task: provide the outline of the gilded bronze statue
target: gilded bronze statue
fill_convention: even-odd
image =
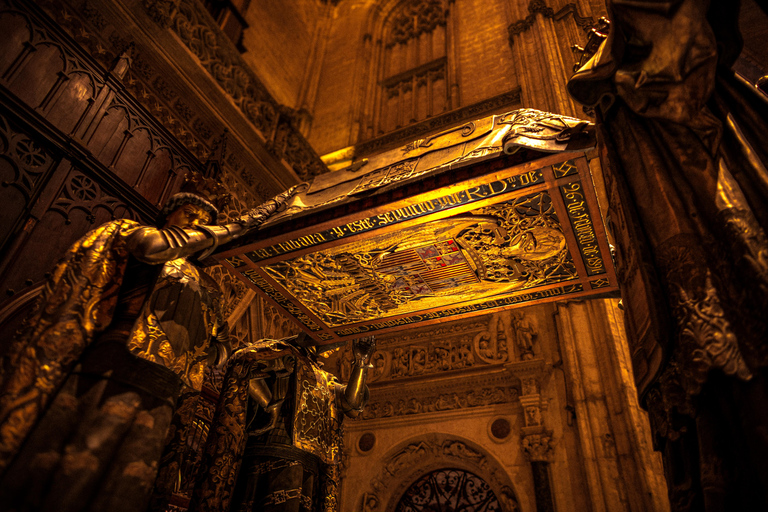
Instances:
[[[607,1],[609,19],[595,29],[575,75],[568,84],[572,97],[595,110],[609,202],[608,219],[616,241],[616,269],[623,297],[635,378],[642,403],[648,409],[658,449],[663,453],[673,511],[768,510],[768,415],[764,414],[768,393],[768,235],[768,96],[731,69],[743,48],[738,23],[740,2],[683,0]]]
[[[354,417],[361,413],[368,400],[367,374],[375,348],[374,337],[363,338],[353,342],[354,363],[346,386],[322,368],[318,358],[319,347],[304,334],[283,340],[264,340],[239,350],[232,356],[204,457],[203,479],[196,489],[190,509],[199,512],[229,510],[245,512],[335,511],[339,508],[337,492],[341,451],[341,423],[344,415]]]
[[[217,284],[192,262],[211,253],[219,245],[262,223],[291,193],[284,193],[230,224],[217,226],[218,208],[212,203],[224,189],[212,179],[195,173],[185,182],[186,191],[172,196],[161,212],[156,227],[125,219],[112,221],[89,232],[73,245],[57,266],[43,292],[40,305],[3,360],[0,381],[0,509],[18,511],[75,511],[86,510],[137,511],[146,508],[176,402],[182,390],[200,390],[206,364],[224,364],[229,354],[227,325],[221,313],[221,294]]]

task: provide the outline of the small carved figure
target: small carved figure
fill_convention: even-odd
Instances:
[[[371,377],[371,383],[381,377],[385,373],[386,369],[386,358],[384,354],[380,353],[376,353],[373,358],[373,371]],[[344,379],[348,378],[348,374],[347,377],[341,377]]]
[[[478,351],[481,356],[486,359],[494,359],[495,353],[490,346],[490,333],[485,332],[480,335],[478,343]]]
[[[392,370],[391,373],[392,377],[403,377],[409,375],[409,358],[408,351],[403,348],[395,348],[393,352]]]
[[[461,342],[458,349],[459,360],[461,361],[460,367],[468,367],[474,365],[474,358],[470,344],[467,342]]]
[[[426,350],[422,347],[417,347],[412,349],[412,371],[408,374],[415,375],[420,374],[424,372],[427,368],[427,355]]]
[[[216,226],[218,210],[210,201],[224,190],[214,179],[194,173],[184,186],[188,191],[173,195],[162,211],[156,227],[125,219],[112,221],[89,232],[69,249],[45,286],[40,305],[3,360],[0,387],[0,503],[12,510],[80,511],[87,505],[90,510],[131,511],[146,509],[175,404],[182,390],[200,391],[206,364],[224,362],[229,354],[227,327],[222,315],[219,286],[190,260],[193,256],[202,259],[219,245],[262,223],[291,193],[285,193],[229,225]]]
[[[228,510],[264,512],[290,510],[337,510],[338,501],[337,490],[341,457],[341,430],[342,414],[353,418],[362,412],[368,400],[367,374],[375,348],[375,338],[369,337],[353,341],[354,363],[346,386],[323,369],[318,359],[318,347],[305,334],[282,340],[263,340],[240,350],[232,356],[222,389],[220,404],[212,425],[203,464],[203,479],[194,494],[190,510],[203,512]]]
[[[533,340],[538,334],[535,328],[525,317],[525,313],[514,313],[512,319],[515,332],[515,338],[518,351],[521,359],[524,360],[529,360],[534,358]]]
[[[450,353],[446,347],[439,345],[432,345],[430,354],[429,355],[429,360],[428,369],[433,372],[445,371],[450,369]]]

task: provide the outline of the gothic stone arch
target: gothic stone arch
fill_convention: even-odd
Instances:
[[[511,480],[501,464],[494,459],[487,451],[471,441],[457,436],[434,433],[429,433],[403,442],[388,452],[383,459],[381,469],[377,477],[372,480],[368,490],[362,498],[364,512],[394,512],[401,497],[414,482],[424,475],[433,471],[446,468],[455,468],[471,472],[487,482],[498,499],[504,512],[517,512],[521,511]]]

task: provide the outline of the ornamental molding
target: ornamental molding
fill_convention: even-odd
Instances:
[[[372,359],[373,368],[369,377],[369,384],[380,392],[393,381],[407,380],[410,390],[414,381],[429,379],[438,374],[445,379],[463,373],[467,379],[476,379],[468,374],[483,367],[503,365],[515,377],[533,372],[542,373],[544,361],[533,355],[538,352],[538,327],[533,315],[517,309],[517,311],[505,311],[466,321],[446,324],[414,333],[406,332],[397,336],[382,338]],[[348,345],[338,353],[334,362],[336,374],[344,381],[349,379],[354,358],[351,349]]]

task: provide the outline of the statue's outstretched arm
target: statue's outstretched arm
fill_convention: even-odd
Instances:
[[[371,360],[375,350],[375,337],[371,336],[353,341],[353,352],[355,360],[352,369],[349,381],[345,387],[342,399],[342,410],[349,416],[355,416],[362,411],[368,401],[369,393],[366,383],[368,369],[373,367]]]
[[[168,226],[163,228],[149,227],[143,227],[133,230],[127,237],[127,246],[132,255],[142,262],[153,264],[158,264],[199,253],[198,258],[203,259],[209,256],[220,245],[236,238],[266,221],[292,194],[296,187],[292,188],[259,206],[250,210],[235,222],[223,226],[213,225],[200,225],[184,228],[177,226]]]
[[[128,249],[134,257],[143,262],[151,264],[160,264],[175,259],[189,256],[213,247],[226,240],[232,239],[243,227],[237,224],[233,224],[226,226],[207,226],[203,229],[189,228],[183,228],[176,226],[170,226],[165,228],[143,227],[133,230],[127,237],[126,243]],[[231,231],[227,228],[237,226]]]

